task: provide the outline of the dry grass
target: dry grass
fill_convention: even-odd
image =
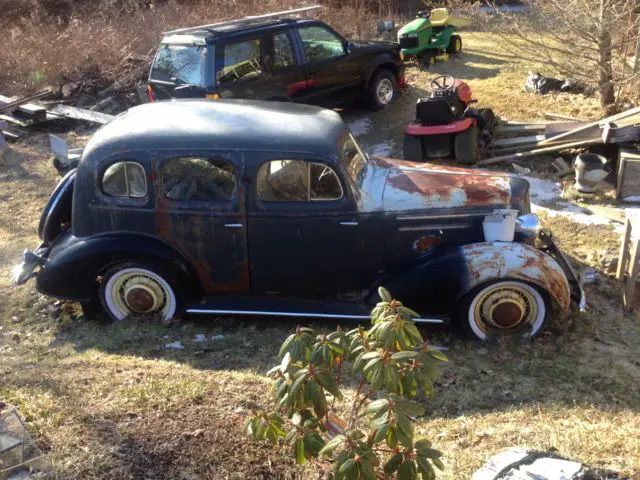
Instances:
[[[83,322],[73,304],[58,305],[34,292],[33,283],[18,289],[10,286],[9,272],[23,248],[37,244],[35,233],[40,209],[58,178],[46,155],[46,137],[39,136],[12,147],[16,153],[0,171],[0,395],[6,402],[19,406],[39,447],[47,453],[60,479],[113,478],[314,479],[313,468],[295,469],[291,458],[281,458],[285,450],[247,442],[242,432],[244,419],[255,404],[267,406],[269,383],[263,375],[274,361],[278,345],[294,324],[260,320],[202,322],[168,326],[138,323],[107,325]],[[555,448],[562,454],[594,465],[614,468],[640,480],[640,341],[640,325],[637,313],[622,315],[619,284],[604,275],[600,284],[587,287],[590,313],[577,318],[567,331],[551,330],[533,343],[480,346],[443,331],[426,331],[436,343],[447,343],[451,361],[445,368],[434,399],[427,402],[428,415],[418,421],[418,432],[434,438],[435,446],[445,452],[447,469],[441,479],[465,479],[490,456],[505,447]],[[514,119],[534,118],[542,110],[592,117],[598,115],[596,100],[565,96],[539,97],[521,92],[527,67],[502,50],[495,35],[473,32],[463,35],[468,52],[460,58],[436,65],[429,74],[410,69],[411,89],[390,110],[370,116],[377,126],[361,138],[368,145],[391,140],[397,152],[405,119],[412,114],[414,99],[425,90],[428,77],[447,73],[467,79],[483,105],[492,105],[499,114]],[[597,267],[592,249],[617,244],[618,237],[610,227],[579,227],[559,217],[545,219],[569,254],[578,261]],[[222,341],[193,342],[196,333],[226,336]],[[186,349],[177,351],[165,350],[164,344],[180,340]]]

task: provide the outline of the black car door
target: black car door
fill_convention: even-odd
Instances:
[[[276,292],[282,295],[328,294],[353,291],[368,286],[371,279],[363,270],[367,257],[361,254],[365,238],[355,203],[345,187],[339,171],[319,160],[303,155],[247,152],[247,163],[255,166],[247,171],[252,180],[247,211],[252,290],[256,293]]]
[[[245,211],[244,188],[242,182],[243,154],[239,152],[217,151],[152,152],[158,166],[156,178],[157,185],[155,215],[158,234],[184,254],[197,271],[205,294],[230,293],[243,293],[249,291],[249,266],[247,256],[247,235]]]
[[[349,96],[362,90],[364,79],[364,74],[358,62],[353,62],[349,55],[348,44],[344,38],[324,24],[311,24],[295,29],[298,35],[297,39],[307,63],[307,84],[305,90],[300,93],[303,102],[320,105],[331,105],[340,103]]]
[[[223,98],[237,98],[262,99],[266,72],[263,60],[264,52],[264,41],[260,34],[216,42],[215,69],[215,83],[218,94]]]

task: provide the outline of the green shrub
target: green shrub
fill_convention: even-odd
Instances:
[[[371,313],[372,327],[367,329],[361,327],[345,332],[339,328],[333,333],[316,335],[311,328],[300,327],[282,343],[279,356],[281,363],[268,372],[275,380],[274,388],[277,412],[256,412],[247,422],[245,431],[256,440],[276,443],[281,439],[290,444],[297,464],[316,458],[333,463],[334,477],[338,480],[389,478],[406,479],[435,479],[435,467],[442,469],[441,453],[433,448],[430,440],[415,436],[412,418],[425,414],[425,406],[412,400],[421,390],[428,396],[433,396],[433,383],[437,376],[439,364],[447,360],[445,356],[425,343],[413,320],[417,314],[391,297],[383,287],[378,291],[382,300]],[[340,388],[345,376],[343,369],[346,362],[351,363],[351,380],[359,382],[349,408],[340,402],[344,400]],[[346,420],[337,416],[338,406],[349,415]]]

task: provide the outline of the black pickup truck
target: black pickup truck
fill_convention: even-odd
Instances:
[[[350,42],[326,24],[318,20],[269,17],[222,22],[215,25],[182,29],[166,32],[158,50],[150,72],[148,93],[151,101],[179,98],[240,98],[289,101],[332,107],[363,96],[368,108],[379,110],[391,103],[397,92],[405,83],[399,44],[391,42],[370,41]]]

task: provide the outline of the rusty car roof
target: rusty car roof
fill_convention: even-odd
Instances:
[[[347,127],[339,115],[335,111],[304,105],[281,102],[230,99],[213,101],[201,100],[187,100],[160,102],[134,107],[103,127],[94,134],[83,152],[82,162],[97,162],[113,154],[125,151],[156,150],[238,150],[275,151],[318,154],[335,157],[338,140]]]

